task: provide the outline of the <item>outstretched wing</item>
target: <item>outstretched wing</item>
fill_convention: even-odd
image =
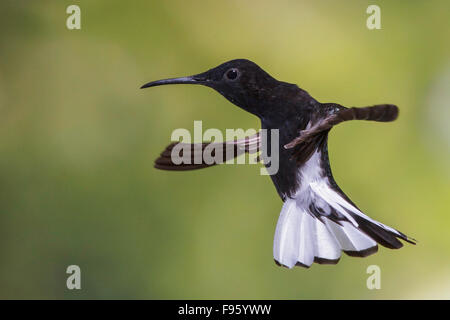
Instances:
[[[245,153],[253,154],[261,150],[261,135],[258,133],[245,139],[222,142],[207,142],[192,144],[179,142],[171,143],[160,155],[155,161],[155,168],[163,170],[171,170],[176,171],[200,169],[223,163]],[[205,150],[215,161],[211,162],[204,158]]]
[[[292,148],[304,142],[310,141],[320,133],[330,129],[341,122],[353,120],[363,120],[383,122],[387,122],[394,121],[398,116],[399,111],[397,106],[390,104],[385,104],[381,105],[358,108],[354,107],[350,108],[339,106],[338,110],[321,119],[307,129],[301,131],[300,135],[284,146],[287,149]]]
[[[292,155],[298,166],[296,174],[298,181],[296,189],[291,196],[286,198],[277,224],[274,242],[274,259],[277,264],[291,268],[296,265],[305,267],[309,267],[313,262],[321,264],[335,264],[339,261],[342,251],[351,256],[365,257],[378,251],[378,243],[390,249],[397,249],[403,246],[399,239],[415,244],[414,240],[397,230],[373,219],[363,213],[344,193],[337,185],[332,175],[327,152],[327,135],[331,127],[343,121],[354,120],[391,121],[397,119],[398,111],[397,106],[385,105],[363,108],[344,108],[335,104],[328,109],[336,111],[325,118],[314,123],[301,132],[300,136],[285,146],[286,149],[293,148]]]

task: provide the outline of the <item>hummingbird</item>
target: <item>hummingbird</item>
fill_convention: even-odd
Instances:
[[[333,127],[342,122],[353,120],[365,120],[383,122],[395,121],[399,112],[397,105],[383,104],[359,108],[353,107],[345,107],[336,103],[321,103],[295,84],[279,81],[274,78],[252,61],[245,59],[236,59],[224,63],[205,72],[190,76],[153,81],[140,87],[145,88],[171,84],[195,84],[212,88],[233,104],[259,118],[261,122],[261,128],[270,133],[274,128],[279,130],[279,150],[266,150],[266,152],[279,151],[279,170],[270,177],[283,203],[274,236],[273,253],[274,260],[277,265],[289,268],[296,266],[309,268],[313,263],[324,264],[336,264],[340,260],[342,252],[353,257],[365,257],[378,252],[378,244],[391,249],[399,249],[404,245],[400,240],[416,245],[415,240],[401,232],[369,217],[351,201],[335,182],[331,170],[328,153],[328,134]],[[177,143],[171,143],[155,162],[155,168],[163,170],[191,170],[205,168],[215,165],[202,161],[187,163],[174,163],[171,154]],[[241,140],[214,142],[224,147],[251,153],[272,146],[261,143],[261,135],[257,134]],[[199,145],[191,145],[191,155],[193,159],[211,143],[204,142]]]

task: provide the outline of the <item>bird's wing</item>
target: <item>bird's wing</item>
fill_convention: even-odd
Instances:
[[[309,267],[313,262],[321,264],[337,264],[343,251],[349,256],[365,257],[376,252],[378,248],[377,243],[391,249],[397,249],[403,246],[400,239],[415,245],[415,240],[397,230],[371,218],[362,212],[342,191],[332,177],[328,159],[327,148],[324,143],[298,168],[297,175],[301,181],[292,196],[286,198],[276,228],[273,251],[275,262],[280,265],[290,268],[296,266]]]
[[[304,142],[314,139],[320,133],[330,129],[341,122],[353,120],[365,120],[383,122],[387,122],[394,121],[398,116],[398,107],[391,104],[384,104],[382,105],[378,105],[366,107],[358,108],[355,107],[349,108],[340,107],[337,112],[332,113],[318,121],[307,129],[301,131],[300,135],[284,146],[286,149],[290,149]]]
[[[288,143],[286,149],[292,148],[292,156],[295,160],[298,168],[296,174],[299,180],[298,185],[291,196],[286,198],[277,225],[274,242],[274,258],[276,263],[290,268],[296,265],[308,267],[314,262],[322,264],[334,264],[338,262],[342,251],[351,256],[365,257],[376,252],[378,248],[377,243],[391,249],[397,249],[403,246],[399,239],[415,244],[415,240],[395,229],[373,219],[366,215],[347,197],[334,180],[329,163],[327,148],[327,135],[332,126],[344,121],[352,120],[393,121],[398,117],[398,108],[393,105],[380,105],[366,108],[347,108],[331,106],[329,110],[335,109],[335,113],[316,122],[306,128],[299,137]]]
[[[155,161],[155,168],[163,170],[173,170],[178,171],[200,169],[223,163],[245,153],[253,154],[259,152],[261,147],[261,135],[258,133],[254,135],[240,140],[220,142],[210,142],[196,143],[192,144],[179,142],[171,143],[160,155]]]

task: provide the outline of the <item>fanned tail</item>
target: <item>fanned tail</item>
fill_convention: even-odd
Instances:
[[[378,244],[391,249],[399,249],[404,245],[399,239],[415,244],[414,240],[397,230],[372,219],[359,210],[337,186],[331,176],[323,175],[322,160],[321,152],[315,152],[311,157],[299,170],[302,182],[293,198],[287,198],[284,204],[276,227],[273,252],[277,264],[290,268],[296,266],[309,267],[312,263],[327,264],[337,264],[343,252],[350,256],[365,257],[378,251]]]

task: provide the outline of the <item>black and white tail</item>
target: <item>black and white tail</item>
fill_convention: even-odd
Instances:
[[[335,264],[339,261],[342,251],[351,256],[365,257],[378,251],[377,243],[392,249],[398,249],[404,245],[397,239],[401,239],[414,244],[413,240],[402,233],[392,228],[372,219],[364,214],[355,206],[350,201],[335,184],[331,177],[327,177],[323,173],[320,152],[315,152],[311,157],[299,170],[300,179],[301,183],[294,197],[286,199],[280,214],[276,229],[274,243],[274,258],[277,264],[290,268],[297,266],[309,267],[314,262],[322,264]]]

